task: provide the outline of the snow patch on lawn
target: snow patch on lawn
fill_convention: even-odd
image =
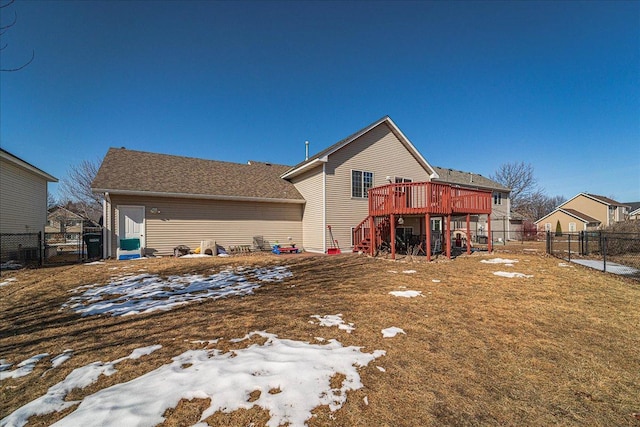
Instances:
[[[494,275],[503,277],[512,278],[530,278],[534,276],[532,275],[527,275],[522,273],[512,272],[507,272],[499,271],[493,273]]]
[[[390,291],[389,294],[398,297],[413,298],[411,297],[423,296],[421,291],[409,290],[405,291]]]
[[[4,380],[10,378],[19,378],[27,375],[32,372],[37,362],[50,355],[47,353],[42,353],[33,356],[21,362],[17,365],[17,369],[10,371],[5,370],[13,364],[7,363],[3,358],[1,365],[3,368],[0,372],[0,380]]]
[[[242,339],[258,336],[267,339],[263,345],[253,344],[246,348],[223,353],[218,350],[189,350],[173,358],[173,362],[127,382],[114,385],[86,397],[81,401],[64,401],[66,395],[74,388],[84,388],[93,383],[102,375],[112,375],[115,371],[114,364],[138,354],[107,363],[97,362],[75,370],[64,380],[50,388],[47,394],[29,403],[0,421],[1,426],[25,426],[29,416],[63,410],[79,403],[78,408],[53,425],[58,426],[120,426],[124,425],[153,426],[163,422],[163,415],[167,409],[175,407],[181,399],[211,399],[211,404],[203,413],[197,425],[206,425],[201,421],[218,411],[230,412],[257,406],[269,412],[271,417],[266,426],[275,427],[282,425],[303,426],[312,416],[312,410],[319,406],[328,406],[331,411],[337,411],[346,402],[347,392],[363,387],[357,368],[366,366],[372,361],[384,355],[385,351],[377,350],[372,353],[361,352],[361,347],[345,347],[334,339],[323,345],[279,338],[275,335],[260,331],[249,334]],[[343,382],[335,388],[331,388],[331,378],[339,373],[345,376]]]
[[[160,348],[160,344],[136,349],[128,356],[123,357],[112,362],[95,362],[74,370],[62,381],[49,388],[46,394],[34,400],[15,411],[0,421],[0,426],[22,427],[26,424],[29,418],[34,415],[45,415],[54,412],[58,412],[75,405],[81,401],[66,401],[65,398],[69,392],[76,388],[82,389],[94,383],[102,375],[109,376],[116,372],[115,365],[120,362],[129,359],[136,359],[142,356],[147,355]],[[88,426],[101,424],[101,422],[90,417],[78,425]],[[117,420],[111,420],[112,423],[117,424]],[[125,422],[120,425],[127,425]]]
[[[496,264],[513,264],[519,262],[518,260],[505,259],[499,258],[494,258],[490,259],[484,259],[480,261],[481,263]]]
[[[340,330],[344,330],[349,333],[355,329],[354,323],[345,324],[342,318],[342,314],[338,314],[334,315],[327,315],[323,316],[315,315],[309,317],[316,318],[319,322],[319,326],[330,327],[337,326]],[[310,323],[315,324],[312,320]]]
[[[107,285],[87,285],[76,288],[70,292],[79,292],[84,291],[81,295],[72,297],[63,305],[84,316],[100,314],[109,314],[113,316],[129,315],[154,312],[159,310],[166,311],[180,305],[211,299],[252,294],[254,290],[262,286],[262,282],[278,282],[293,275],[287,267],[277,266],[272,268],[238,268],[234,270],[228,269],[206,277],[199,275],[170,276],[165,279],[151,274],[127,275],[116,279]]]
[[[406,334],[404,330],[400,328],[396,327],[391,327],[384,329],[381,331],[383,336],[383,338],[387,338],[394,337],[399,333]]]
[[[407,274],[415,274],[416,272],[416,270],[403,270],[402,273]]]
[[[18,280],[15,278],[8,278],[4,281],[0,282],[0,287],[6,286],[13,282],[15,282]]]

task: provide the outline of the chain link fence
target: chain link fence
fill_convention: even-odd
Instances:
[[[45,233],[45,249],[44,264],[49,265],[77,263],[92,259],[100,258],[102,255],[102,227],[84,227],[81,233]]]
[[[41,266],[43,260],[42,247],[42,232],[37,233],[4,233],[0,235],[0,270],[16,269],[28,266]]]
[[[547,253],[562,259],[604,271],[640,280],[640,233],[621,233],[598,231],[584,231],[577,233],[546,233],[546,249]]]

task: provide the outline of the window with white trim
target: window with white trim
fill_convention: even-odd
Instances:
[[[497,192],[493,194],[494,201],[494,205],[501,205],[502,203],[502,193]]]
[[[545,231],[550,232],[551,230],[551,223],[545,223]]]
[[[351,184],[352,190],[352,198],[368,198],[368,190],[373,187],[373,173],[369,172],[356,170],[352,170],[352,180]]]
[[[569,222],[569,232],[575,232],[576,230],[576,223],[574,222]]]

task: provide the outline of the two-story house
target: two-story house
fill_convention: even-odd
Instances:
[[[607,227],[617,222],[624,221],[627,206],[623,204],[604,196],[586,193],[579,193],[559,206],[553,211],[534,222],[540,231],[555,231],[559,222],[562,232],[575,232],[589,230],[595,230]]]
[[[248,244],[257,235],[270,242],[295,243],[308,251],[323,253],[336,241],[345,251],[354,247],[354,228],[370,215],[369,189],[392,184],[427,183],[442,178],[389,117],[384,117],[292,167],[253,161],[241,164],[113,148],[109,149],[92,185],[93,191],[104,193],[105,256],[114,256],[122,239],[138,239],[146,254],[172,254],[174,247],[181,244],[196,248],[202,240],[213,240],[224,246]],[[403,237],[425,235],[427,227],[423,216],[406,215],[394,230]],[[508,189],[501,187],[494,193],[508,214]],[[436,227],[447,215],[433,218],[432,226]],[[478,187],[486,188],[477,177]],[[331,225],[332,239],[327,227]]]

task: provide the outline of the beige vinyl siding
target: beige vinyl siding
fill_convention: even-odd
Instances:
[[[1,158],[0,165],[0,233],[31,233],[44,232],[47,213],[47,181],[43,178]]]
[[[113,235],[112,256],[116,256],[118,225],[117,205],[145,206],[145,233],[147,254],[158,255],[169,255],[173,253],[173,248],[179,245],[185,245],[193,249],[199,246],[201,240],[213,240],[227,249],[231,245],[253,245],[253,236],[262,236],[272,244],[277,241],[285,245],[289,243],[288,236],[298,245],[302,240],[302,213],[303,205],[290,203],[250,202],[123,196],[122,196],[111,195],[111,201],[114,211],[112,226],[114,231]],[[151,208],[155,208],[160,212],[156,214],[151,213]]]
[[[561,228],[563,233],[569,233],[569,223],[575,223],[576,231],[582,231],[587,229],[586,224],[582,221],[561,211],[557,211],[540,221],[537,225],[539,231],[545,231],[545,223],[551,223],[550,233],[556,233],[557,222],[560,221]]]
[[[292,182],[306,201],[302,218],[303,246],[305,250],[315,252],[324,252],[323,240],[324,238],[324,216],[323,193],[323,167],[321,165],[293,179]]]
[[[351,198],[351,178],[352,170],[356,170],[373,173],[373,187],[387,184],[386,177],[390,176],[393,181],[395,177],[409,178],[414,182],[424,182],[430,180],[429,174],[411,154],[390,129],[386,124],[381,124],[329,156],[326,166],[326,189],[327,195],[326,218],[327,224],[332,226],[334,237],[339,243],[342,249],[349,249],[351,241],[351,227],[355,227],[368,216],[368,198]],[[327,235],[327,246],[330,239]]]
[[[608,206],[598,201],[596,201],[583,195],[578,195],[577,197],[561,205],[562,208],[575,210],[591,217],[599,220],[603,226],[609,225],[608,214]],[[564,227],[562,231],[566,231]]]

